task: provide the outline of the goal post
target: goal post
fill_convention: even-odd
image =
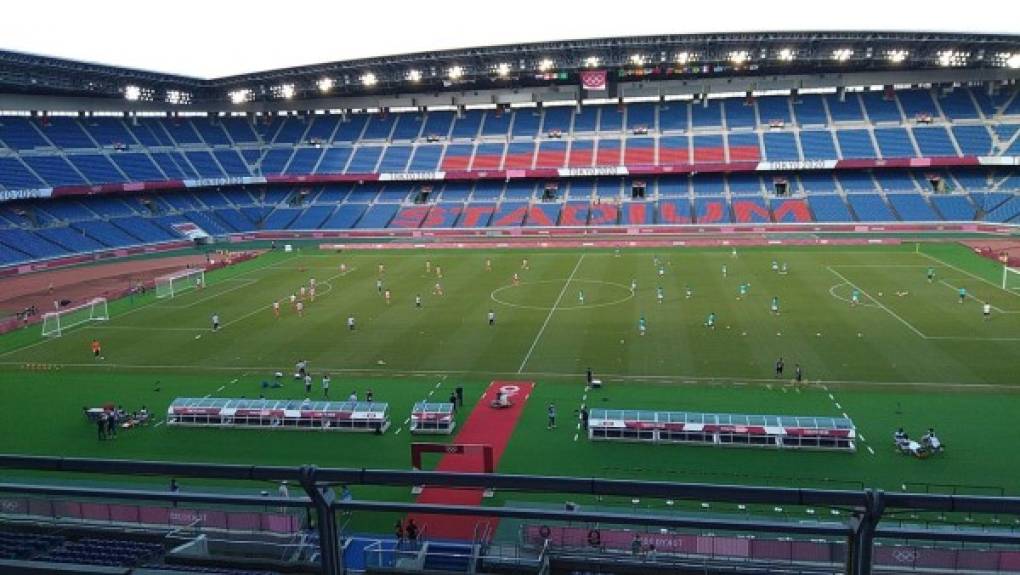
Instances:
[[[155,289],[156,297],[160,299],[167,298],[172,298],[182,292],[199,288],[205,285],[205,268],[196,268],[183,270],[155,278]]]
[[[94,321],[105,321],[109,319],[107,298],[98,297],[80,305],[57,311],[44,313],[42,319],[42,337],[60,337],[64,331],[73,327]]]
[[[1020,290],[1020,269],[1007,266],[1003,266],[1003,273],[1001,286],[1003,290],[1012,291],[1016,291]]]

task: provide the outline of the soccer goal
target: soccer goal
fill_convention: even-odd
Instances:
[[[155,278],[155,290],[157,298],[172,298],[185,291],[202,287],[205,283],[204,269],[200,268],[188,269]]]
[[[54,312],[43,313],[42,322],[42,337],[60,337],[65,330],[92,321],[105,321],[109,319],[107,302],[105,298],[100,297],[83,304]]]
[[[1002,289],[1012,291],[1016,291],[1020,290],[1020,269],[1007,266],[1003,266]]]

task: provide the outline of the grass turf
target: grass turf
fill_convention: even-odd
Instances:
[[[1002,456],[997,439],[1011,437],[1016,353],[1020,345],[1020,296],[997,287],[1002,268],[955,244],[889,247],[744,249],[734,259],[728,250],[596,251],[506,251],[271,254],[207,275],[207,288],[164,301],[148,296],[111,303],[111,322],[75,327],[59,339],[41,340],[36,327],[0,337],[0,385],[9,410],[0,423],[5,452],[197,461],[408,468],[410,436],[402,424],[414,402],[436,389],[442,399],[457,385],[465,386],[469,407],[491,379],[521,378],[538,383],[498,470],[507,472],[802,486],[907,488],[940,492],[1016,493],[1020,487],[1016,460]],[[385,435],[150,428],[123,432],[117,441],[99,442],[80,414],[81,407],[113,401],[133,410],[146,404],[159,418],[172,398],[182,396],[255,397],[274,370],[288,371],[298,359],[307,359],[314,376],[329,371],[335,397],[372,387],[378,401],[389,401],[395,426]],[[856,454],[620,444],[579,439],[573,414],[583,401],[583,371],[590,365],[608,386],[589,395],[588,407],[674,409],[794,415],[850,415],[865,438]],[[902,457],[891,449],[891,431],[902,425],[915,435],[934,424],[950,448],[946,456],[923,461]],[[276,320],[269,308],[311,277],[318,279],[319,296],[299,319],[283,302],[284,316]],[[798,388],[772,378],[773,361],[782,354],[789,372],[799,362],[810,385]],[[432,294],[436,276],[425,272],[425,260],[443,268],[444,297]],[[562,423],[554,432],[545,429],[545,405],[556,402]],[[402,490],[364,487],[359,496],[407,498]],[[271,397],[304,397],[297,382],[265,392]],[[385,265],[384,286],[394,292],[388,306],[376,289],[379,263]],[[88,344],[94,336],[103,341],[105,360],[92,360]],[[847,300],[854,286],[862,292],[862,305],[852,308]],[[996,307],[991,320],[983,321],[979,306],[986,301]],[[789,264],[786,276],[770,270],[772,259]],[[719,315],[717,330],[702,325],[709,311]],[[217,334],[208,329],[213,312],[225,325]],[[751,283],[749,297],[737,300],[739,283]],[[772,296],[780,297],[781,315],[768,311]],[[649,334],[639,337],[636,323],[644,314]],[[972,296],[957,304],[956,288],[963,286]],[[343,324],[352,313],[359,327],[352,333]],[[489,309],[498,314],[495,327],[486,324]],[[924,279],[928,266],[936,269],[936,282]],[[423,296],[423,309],[414,309],[414,294]],[[664,303],[656,303],[656,287],[664,288]],[[665,273],[658,277],[654,259],[659,258]],[[531,269],[520,269],[526,255]]]

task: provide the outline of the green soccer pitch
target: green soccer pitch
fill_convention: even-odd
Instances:
[[[72,328],[58,338],[42,339],[38,325],[0,338],[0,389],[6,406],[0,425],[4,452],[95,457],[407,469],[411,441],[405,421],[415,400],[444,400],[455,387],[464,386],[469,408],[492,379],[522,379],[537,383],[497,469],[502,472],[749,484],[899,489],[986,494],[1020,494],[1020,459],[1002,454],[1015,444],[1020,342],[1020,293],[1001,289],[1001,267],[956,244],[907,244],[899,246],[745,248],[733,255],[729,249],[502,251],[388,251],[271,253],[207,275],[205,288],[158,301],[151,295],[109,303],[111,320]],[[854,454],[591,442],[578,433],[575,412],[586,398],[587,407],[704,411],[782,415],[850,416],[862,437]],[[276,370],[288,373],[304,358],[317,382],[324,371],[331,375],[334,398],[372,388],[377,401],[389,402],[394,426],[382,437],[341,433],[169,428],[159,423],[174,397],[256,397]],[[156,416],[149,427],[121,432],[117,441],[99,441],[80,409],[112,402],[134,411],[144,404]],[[891,433],[901,425],[915,437],[934,425],[947,446],[946,454],[923,461],[899,455],[892,447]],[[318,294],[299,318],[285,299],[314,276]],[[788,377],[799,363],[807,383],[799,386],[773,376],[773,364],[782,355]],[[303,386],[287,377],[283,388],[264,390],[268,398],[304,398]],[[589,366],[607,385],[585,395],[584,372]],[[562,424],[552,432],[545,427],[545,407],[556,403]],[[91,339],[102,341],[104,360],[91,357]],[[389,305],[376,288],[379,277],[393,294]],[[714,331],[704,325],[709,312],[718,316]],[[211,315],[218,314],[223,328],[211,331]],[[282,316],[275,318],[270,304],[280,299]],[[638,321],[644,315],[648,334],[639,336]],[[772,271],[772,261],[788,266],[785,274]],[[986,301],[994,309],[989,320],[981,316]],[[740,283],[751,284],[746,297],[738,298]],[[347,316],[355,315],[357,330],[346,329]],[[770,312],[772,297],[779,298],[780,314]],[[497,315],[494,327],[486,321],[490,309]],[[379,488],[381,496],[408,496]],[[445,295],[433,294],[438,280]],[[856,289],[860,305],[850,305]],[[961,286],[969,295],[959,303]]]

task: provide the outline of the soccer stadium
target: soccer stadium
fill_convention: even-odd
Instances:
[[[605,37],[381,55],[207,78],[0,50],[0,573],[169,574],[373,573],[798,573],[1020,573],[1020,459],[1016,454],[1020,349],[1020,34],[800,31]]]

